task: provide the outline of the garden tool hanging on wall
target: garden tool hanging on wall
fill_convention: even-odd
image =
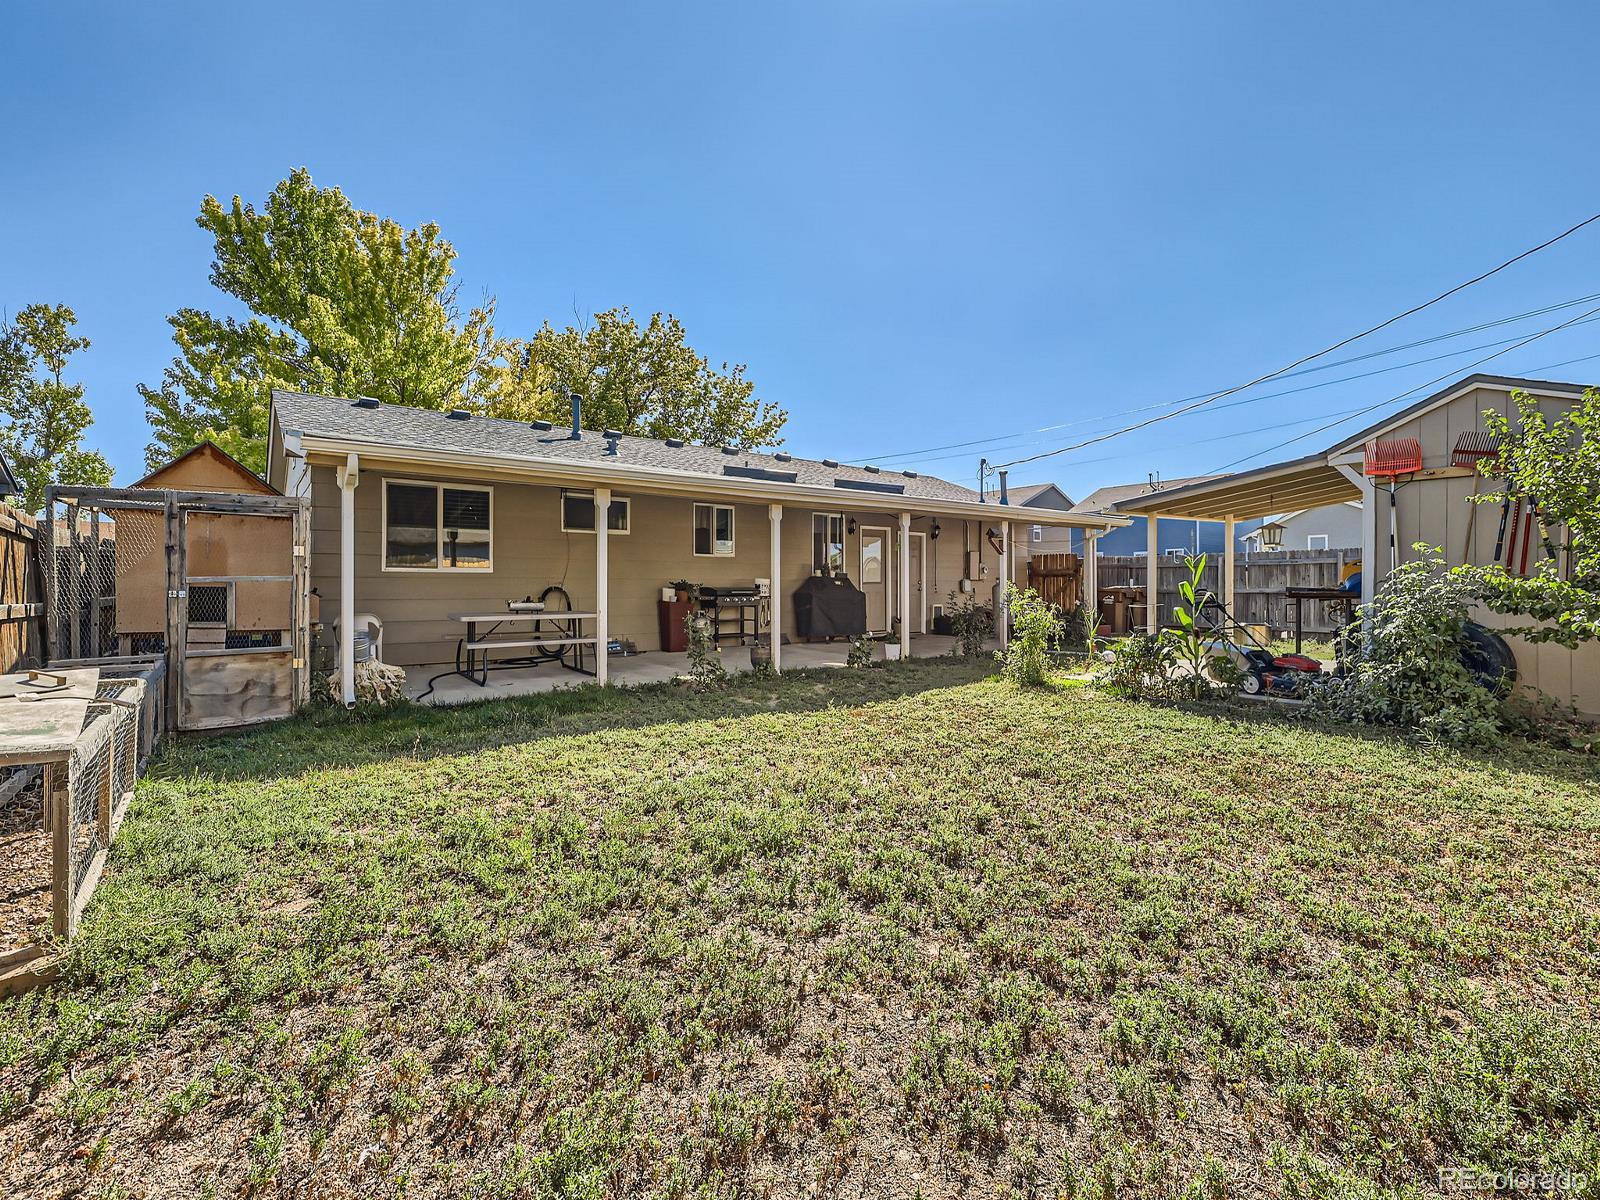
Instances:
[[[1480,486],[1484,472],[1482,464],[1489,460],[1498,459],[1500,440],[1487,432],[1469,431],[1459,437],[1452,451],[1451,465],[1455,467],[1467,467],[1475,470],[1462,558],[1462,563],[1473,564],[1473,543],[1476,512],[1479,506],[1476,499],[1480,492]]]
[[[1382,441],[1367,442],[1364,451],[1364,472],[1368,478],[1387,481],[1390,500],[1390,570],[1401,564],[1398,545],[1396,492],[1403,476],[1410,478],[1422,469],[1422,453],[1419,441],[1413,437]]]

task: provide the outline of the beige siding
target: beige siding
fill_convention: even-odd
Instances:
[[[1415,557],[1411,546],[1418,541],[1441,548],[1450,564],[1469,562],[1480,565],[1492,562],[1500,515],[1500,505],[1472,505],[1473,478],[1403,483],[1396,492],[1395,504],[1398,521],[1398,544],[1402,562]],[[1600,644],[1589,643],[1574,651],[1512,639],[1522,682],[1591,715],[1600,715]],[[1422,445],[1424,467],[1449,467],[1453,448],[1462,433],[1484,429],[1483,412],[1489,409],[1515,418],[1516,409],[1508,392],[1494,388],[1477,388],[1383,435],[1385,439],[1416,437]],[[1388,564],[1389,499],[1387,490],[1380,487],[1374,514],[1380,567]],[[1571,403],[1557,398],[1541,398],[1540,409],[1548,419],[1556,419]],[[1485,611],[1478,616],[1485,626],[1502,627],[1515,622]],[[1528,558],[1530,572],[1542,550],[1536,534]]]
[[[418,479],[416,473],[362,470],[356,494],[356,611],[376,614],[384,623],[385,659],[401,666],[449,662],[463,628],[448,615],[474,609],[501,611],[508,600],[537,595],[553,583],[565,587],[577,609],[591,611],[595,603],[594,536],[560,531],[559,488],[501,483],[494,484],[492,570],[478,572],[384,571],[381,565],[381,502],[384,477]],[[693,499],[615,491],[631,500],[631,530],[611,537],[610,628],[612,635],[634,640],[642,650],[659,650],[657,603],[661,588],[678,577],[705,584],[749,583],[769,575],[770,524],[765,504],[736,504],[734,557],[695,557],[692,552]],[[331,466],[312,468],[312,582],[328,615],[338,612],[340,499]],[[999,561],[978,523],[939,518],[941,537],[929,538],[923,598],[927,607],[943,603],[962,575],[964,523],[988,570],[977,589],[988,600]],[[785,629],[793,636],[791,593],[811,571],[812,508],[786,507],[783,524],[783,579],[776,590],[783,599]],[[856,520],[856,531],[846,535],[846,564],[853,579],[858,575],[861,524],[885,526],[897,537],[897,516],[838,509]],[[935,519],[914,515],[912,531],[929,533]]]

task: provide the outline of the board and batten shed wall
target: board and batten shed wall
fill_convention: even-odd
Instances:
[[[1492,563],[1501,505],[1473,505],[1474,478],[1453,478],[1402,483],[1395,494],[1400,561],[1415,558],[1414,543],[1440,547],[1449,563]],[[1591,715],[1600,715],[1600,643],[1583,643],[1575,650],[1511,639],[1522,683]],[[1509,390],[1481,386],[1382,434],[1384,440],[1412,437],[1420,441],[1425,469],[1450,466],[1453,447],[1463,433],[1485,430],[1484,410],[1506,414],[1515,425],[1518,414]],[[1379,566],[1386,573],[1389,563],[1389,492],[1380,485],[1369,517],[1374,523]],[[1552,421],[1571,407],[1571,401],[1558,397],[1539,397],[1540,411]],[[1499,629],[1519,621],[1485,611],[1476,616],[1486,626]],[[1543,551],[1536,535],[1528,557],[1530,573]],[[1480,491],[1494,490],[1492,481],[1479,480]],[[1471,523],[1471,545],[1466,544]]]

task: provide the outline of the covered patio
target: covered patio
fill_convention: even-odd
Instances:
[[[407,667],[407,697],[429,705],[450,706],[484,700],[537,694],[594,683],[594,677],[573,672],[553,662],[537,666],[504,667],[491,670],[483,686],[447,667],[435,665]],[[607,682],[621,686],[669,682],[689,673],[688,654],[649,650],[634,656],[609,656]],[[852,644],[842,640],[824,643],[794,643],[782,646],[784,669],[845,668]],[[957,638],[933,634],[914,634],[909,637],[909,657],[930,658],[951,655],[957,648]],[[731,674],[751,671],[750,646],[728,646],[721,651],[722,664]],[[883,642],[875,644],[875,660],[884,659]],[[993,639],[986,643],[986,651],[998,650],[1000,642]]]

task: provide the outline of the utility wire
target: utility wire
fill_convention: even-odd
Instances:
[[[1469,370],[1554,333],[1581,323],[1600,314],[1600,307],[1596,307],[1570,320],[1541,331],[1462,367],[1454,369],[1399,394],[1336,419],[1309,431],[1235,460],[1209,473],[1224,472],[1237,465],[1330,429],[1352,416],[1367,414],[1409,397],[1427,388],[1450,379],[1464,370]]]
[[[1599,211],[1560,233],[1469,279],[1457,284],[1428,300],[1413,306],[1371,327],[1342,339],[1323,349],[1297,359],[1281,368],[1164,414],[1060,448],[1000,464],[995,464],[995,468],[1016,466],[1075,450],[1135,431],[1207,405],[1282,375],[1426,309],[1466,289],[1551,246],[1600,219]]]
[[[999,445],[1018,438],[1053,432],[1110,418],[1128,416],[1175,407],[1188,402],[1220,395],[1216,389],[1169,401],[1053,424],[1038,428],[926,448],[920,450],[848,459],[851,463],[886,463],[908,459],[919,461],[942,461],[921,456],[952,450]],[[1425,338],[1284,373],[1280,378],[1292,378],[1315,373],[1420,347],[1561,310],[1600,299],[1600,293],[1594,293]]]
[[[1303,393],[1449,359],[1487,349],[1503,346],[1510,351],[1520,339],[1511,338],[1460,348],[1443,354],[1431,356],[1284,390],[1274,393],[1266,393],[1234,400],[1217,406],[1210,411],[1222,411],[1264,401]],[[919,458],[917,462],[935,462],[947,459],[969,457],[965,452]],[[1600,316],[1574,321],[1573,325],[1600,322]],[[1003,448],[1019,449],[1030,443],[1026,442]],[[1600,298],[1599,294],[1588,299]]]

